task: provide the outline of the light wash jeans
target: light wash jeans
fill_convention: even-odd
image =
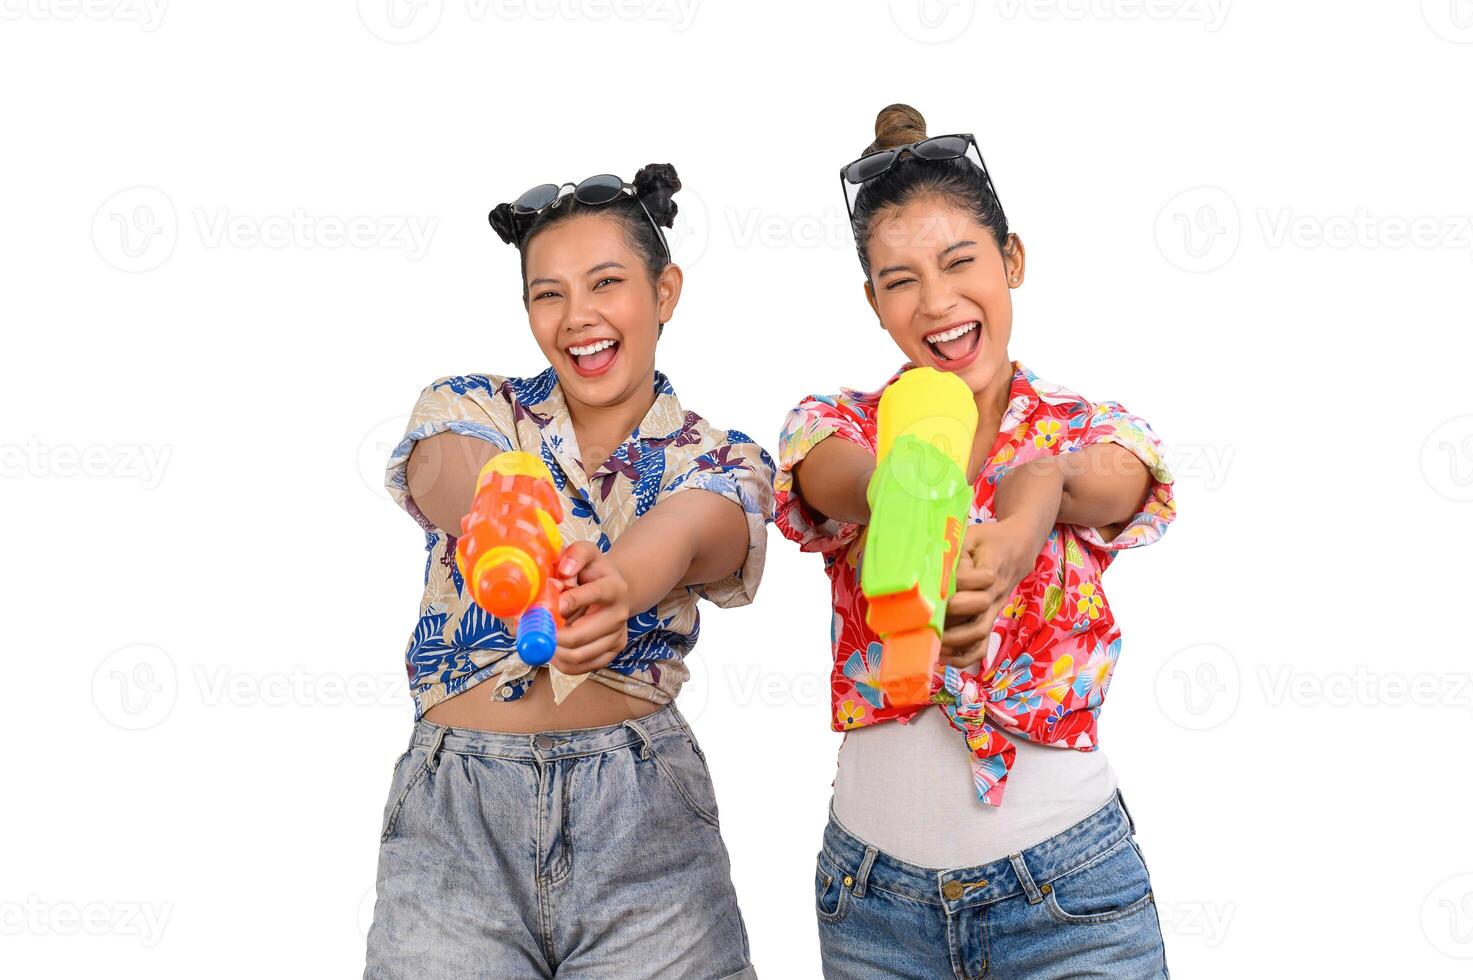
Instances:
[[[1109,978],[1115,980],[1168,977],[1163,940],[1147,868],[1134,838],[1134,826],[1118,790],[1106,805],[1066,830],[1018,853],[981,867],[940,870],[923,868],[894,859],[846,831],[831,815],[817,860],[815,894],[824,976],[841,980],[877,978],[1028,978]],[[937,832],[965,832],[963,827],[938,827]]]
[[[673,703],[639,719],[601,728],[523,735],[477,731],[416,722],[408,751],[397,762],[383,817],[374,920],[368,936],[366,978],[616,978],[707,979],[756,977],[718,826],[717,806],[704,757]]]

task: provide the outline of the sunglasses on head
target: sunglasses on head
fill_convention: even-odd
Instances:
[[[968,150],[974,151],[976,165],[980,170],[993,199],[1001,214],[1001,205],[973,134],[964,133],[937,136],[882,150],[862,156],[841,168],[840,174],[851,225],[853,224],[853,203],[862,184],[890,171],[903,154],[908,153],[917,159],[928,161],[943,161],[967,157]]]
[[[606,205],[625,193],[634,198],[656,232],[668,261],[673,261],[668,243],[663,232],[639,197],[633,186],[613,174],[600,174],[585,179],[577,184],[567,183],[559,184],[547,183],[534,186],[523,193],[510,206],[514,218],[528,219],[551,207],[556,207],[567,194],[563,193],[563,188],[572,187],[571,196],[580,203],[591,206]],[[525,225],[517,234],[519,244],[525,232]]]

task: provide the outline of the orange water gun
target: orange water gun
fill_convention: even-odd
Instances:
[[[461,519],[461,534],[456,545],[456,563],[476,604],[500,620],[517,623],[517,651],[523,661],[532,666],[546,664],[555,652],[558,630],[565,625],[557,607],[562,583],[553,574],[564,547],[558,527],[564,513],[549,470],[537,456],[521,451],[503,451],[492,457],[480,471],[470,512]]]

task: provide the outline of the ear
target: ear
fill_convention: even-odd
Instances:
[[[659,323],[664,324],[672,318],[683,288],[683,273],[679,266],[673,263],[668,263],[657,278],[655,284]]]
[[[1025,277],[1025,251],[1022,241],[1018,235],[1010,233],[1006,239],[1003,254],[1004,265],[1007,284],[1010,288],[1016,288],[1022,285]]]
[[[877,301],[871,281],[867,278],[864,283],[864,287],[865,298],[878,319],[880,319],[877,305]],[[883,329],[883,323],[881,320],[881,325]]]

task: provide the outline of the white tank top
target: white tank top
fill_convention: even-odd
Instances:
[[[971,774],[972,756],[961,733],[952,727],[939,708],[926,708],[908,724],[888,722],[847,731],[839,751],[833,801],[835,818],[851,833],[893,857],[925,868],[952,869],[983,865],[1032,846],[1068,828],[1104,805],[1116,790],[1116,776],[1102,752],[1051,747],[1008,736],[1017,749],[1000,807],[987,806],[978,799]]]

